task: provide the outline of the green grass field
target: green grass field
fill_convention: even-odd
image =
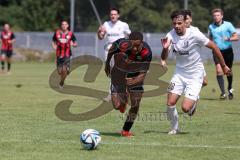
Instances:
[[[240,127],[239,123],[240,119],[239,90],[240,73],[238,71],[240,65],[234,65],[234,82],[235,96],[233,101],[228,100],[222,101],[218,100],[220,93],[215,78],[215,70],[213,65],[205,65],[209,80],[209,85],[202,89],[200,100],[197,113],[191,119],[187,116],[180,115],[180,126],[183,132],[175,136],[166,135],[169,129],[169,123],[164,116],[166,99],[166,95],[143,99],[141,105],[139,118],[132,130],[135,134],[135,138],[124,138],[119,136],[124,120],[122,115],[117,111],[113,111],[101,117],[87,121],[64,121],[59,119],[55,114],[55,108],[57,103],[65,99],[69,99],[74,101],[70,109],[72,113],[80,113],[94,108],[101,103],[101,99],[78,95],[70,95],[58,93],[49,87],[48,80],[51,73],[55,68],[55,64],[41,63],[15,63],[13,67],[11,75],[0,75],[0,160],[7,160],[93,160],[91,159],[104,160],[116,159],[131,160],[135,159],[140,160],[150,159],[154,160],[158,159],[163,160],[167,159],[172,160],[178,160],[182,159],[187,160],[208,160],[239,159],[240,145]],[[65,83],[69,84],[98,89],[107,92],[109,80],[105,76],[103,70],[94,83],[89,83],[83,82],[83,76],[86,67],[80,67],[71,74]],[[79,136],[84,129],[93,128],[98,130],[102,135],[102,143],[97,150],[89,151],[83,150],[79,141]],[[161,79],[169,81],[172,74],[174,66],[170,65],[169,70]],[[162,117],[152,118],[143,118],[151,113],[159,113]],[[178,109],[180,112],[180,107],[178,103]]]

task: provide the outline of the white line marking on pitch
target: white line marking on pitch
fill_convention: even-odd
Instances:
[[[195,144],[197,145],[193,144],[169,144],[153,143],[135,143],[119,142],[102,142],[102,144],[109,145],[127,145],[144,146],[160,146],[164,147],[179,148],[202,148],[223,149],[240,149],[240,146],[234,146],[230,145],[226,146],[207,145]]]
[[[152,143],[146,143],[132,142],[134,143],[128,142],[118,142],[102,141],[101,144],[106,145],[127,145],[144,146],[157,146],[162,147],[179,148],[199,148],[216,149],[240,149],[240,146],[234,145],[221,146],[213,145],[193,144],[170,144]],[[37,143],[43,143],[58,144],[80,144],[80,142],[76,140],[77,141],[70,140],[52,139],[40,140],[36,140],[38,141]],[[26,140],[28,139],[23,140],[19,140],[15,139],[16,140],[0,140],[0,143],[25,143],[29,144],[31,143],[35,143],[34,140]]]

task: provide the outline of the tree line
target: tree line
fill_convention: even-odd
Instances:
[[[60,20],[70,20],[70,0],[57,0],[53,1],[45,0],[0,0],[0,25],[7,22],[11,24],[16,31],[54,31],[60,24]],[[121,19],[129,24],[132,30],[138,30],[144,32],[167,32],[171,27],[170,13],[174,10],[184,8],[184,0],[94,0],[94,2],[101,18],[104,21],[109,19],[109,10],[112,6],[120,9]],[[224,11],[224,19],[233,23],[235,27],[240,27],[240,0],[188,0],[188,8],[193,12],[193,25],[199,27],[202,31],[206,32],[209,24],[212,22],[211,11],[214,8],[222,8]],[[75,23],[74,25],[75,31],[84,32],[95,32],[99,25],[95,15],[91,6],[89,0],[75,0]]]

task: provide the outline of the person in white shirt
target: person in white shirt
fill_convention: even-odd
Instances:
[[[184,113],[188,113],[189,117],[193,115],[196,109],[196,104],[202,85],[204,74],[204,68],[203,63],[200,56],[200,50],[203,45],[211,49],[218,59],[225,74],[231,74],[231,70],[227,67],[223,58],[219,50],[214,43],[210,40],[201,32],[193,28],[186,28],[186,15],[184,11],[179,10],[172,12],[171,16],[173,27],[173,29],[167,34],[166,38],[161,39],[161,41],[163,48],[160,62],[161,66],[166,66],[166,60],[168,56],[169,51],[172,51],[176,56],[176,69],[168,88],[167,103],[167,117],[171,123],[171,131],[167,134],[172,135],[179,133],[178,118],[178,113],[176,108],[176,104],[180,96],[184,94],[184,97],[181,106]]]
[[[191,28],[194,29],[199,30],[198,27],[193,26],[191,25],[192,21],[192,14],[191,10],[184,10],[184,11],[186,15],[186,26],[187,28]],[[202,87],[207,86],[208,82],[207,75],[205,69],[204,70],[204,76],[202,86],[204,86]]]
[[[101,40],[105,38],[106,36],[107,40],[107,41],[104,47],[105,51],[105,60],[106,60],[108,52],[112,45],[112,43],[121,38],[126,38],[131,32],[130,28],[129,30],[129,26],[127,23],[120,20],[119,19],[120,15],[120,11],[116,8],[111,8],[110,11],[110,20],[105,22],[104,23],[104,24],[99,27],[97,33],[99,40]],[[106,97],[102,99],[107,102],[111,101],[111,92],[109,88],[109,95]],[[111,65],[112,67],[114,63],[112,58]]]

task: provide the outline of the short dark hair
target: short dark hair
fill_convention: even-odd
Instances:
[[[120,10],[118,8],[114,7],[112,7],[111,9],[110,7],[110,12],[114,10],[115,12],[116,10],[118,14],[120,14]]]
[[[220,12],[223,16],[223,10],[219,8],[216,8],[211,11],[213,15],[215,12]]]
[[[143,38],[143,34],[142,33],[137,31],[135,31],[131,32],[131,34],[129,36],[129,40],[141,40],[142,42]]]
[[[183,16],[184,20],[186,20],[186,13],[182,10],[176,10],[172,12],[171,15],[171,16],[172,21],[175,17],[176,18],[180,16]]]
[[[187,17],[187,15],[191,17],[192,17],[192,13],[191,10],[187,9],[186,9],[182,11],[186,12],[185,13]]]

